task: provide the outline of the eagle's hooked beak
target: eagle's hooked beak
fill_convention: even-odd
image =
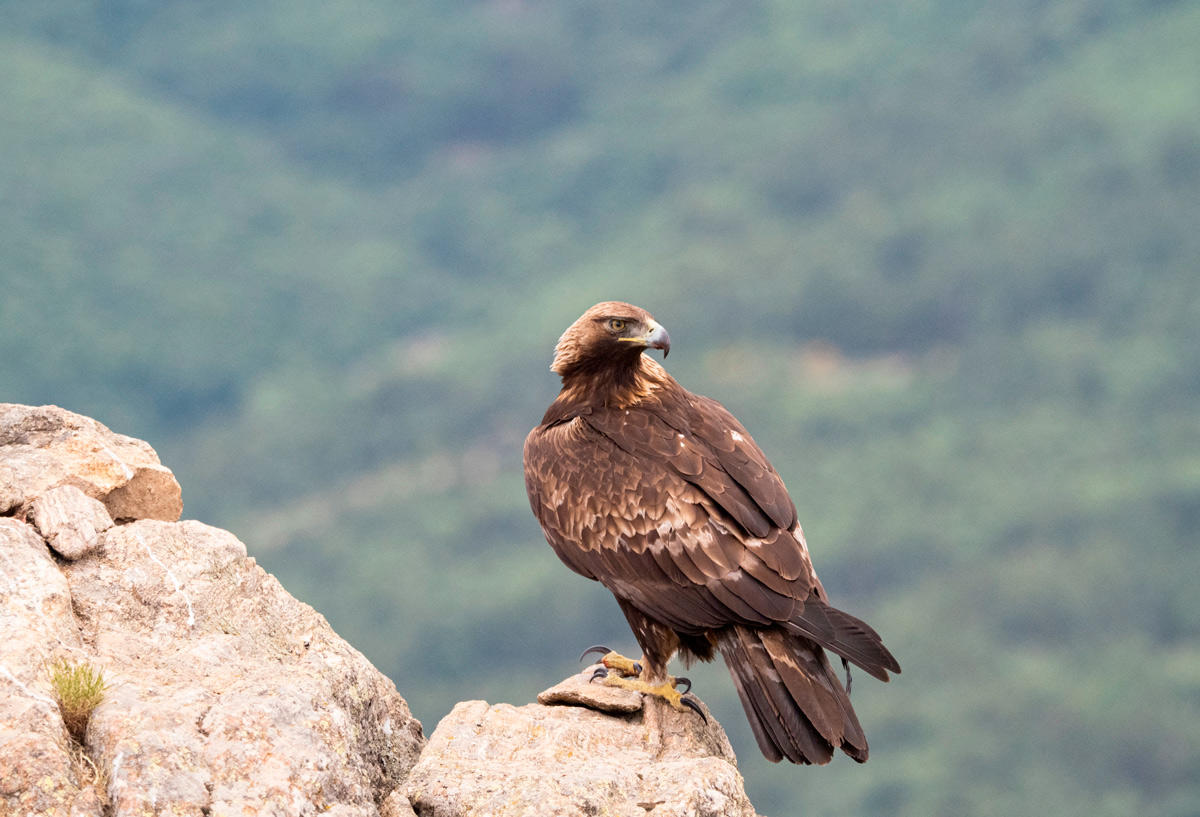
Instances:
[[[652,348],[661,349],[663,352],[664,360],[669,353],[670,347],[670,338],[665,328],[651,319],[647,324],[647,332],[642,339],[647,347]]]
[[[634,343],[645,347],[663,350],[665,358],[669,352],[670,346],[670,339],[666,330],[655,321],[649,320],[646,324],[647,329],[644,335],[617,338],[618,341]]]

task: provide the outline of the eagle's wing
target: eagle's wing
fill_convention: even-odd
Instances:
[[[845,629],[862,623],[826,605],[784,484],[743,427],[718,402],[690,396],[691,402],[666,407],[595,410],[533,431],[525,443],[525,476],[531,504],[550,544],[570,568],[601,583],[648,615],[681,633],[698,634],[732,624],[759,626],[781,623],[863,666],[869,672],[885,679],[889,662],[877,655],[857,654],[855,633]],[[870,641],[878,642],[878,636],[868,629]]]
[[[797,614],[817,582],[806,550],[793,533],[776,525],[753,498],[774,480],[792,516],[791,505],[774,470],[757,468],[758,482],[745,487],[721,464],[721,454],[696,435],[667,424],[657,413],[633,409],[596,412],[532,432],[526,444],[526,478],[533,509],[555,551],[573,570],[600,581],[649,615],[682,632],[695,633],[736,622],[762,625],[789,620]],[[734,445],[725,457],[745,447]],[[748,435],[741,438],[756,449]]]
[[[720,403],[710,398],[689,394],[687,401],[691,406],[687,431],[704,443],[721,468],[748,493],[761,513],[766,516],[775,527],[790,530],[797,524],[796,511],[782,480],[762,451],[739,421]],[[762,530],[753,530],[756,534],[763,535]]]
[[[724,553],[721,542],[711,536],[699,536],[707,520],[699,494],[663,467],[648,469],[581,418],[533,430],[525,445],[525,476],[531,504],[548,541],[565,564],[582,575],[598,581],[651,616],[680,632],[697,633],[727,625],[731,613],[711,598],[704,585],[727,574],[737,553]]]

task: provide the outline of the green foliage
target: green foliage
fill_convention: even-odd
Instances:
[[[189,514],[235,530],[260,561],[391,676],[429,728],[459,699],[523,702],[570,671],[582,644],[633,644],[611,596],[564,569],[543,542],[524,499],[519,447],[556,391],[547,367],[555,338],[588,305],[614,296],[646,306],[672,331],[671,371],[691,389],[719,398],[752,430],[792,489],[820,574],[836,601],[879,627],[906,670],[888,687],[860,678],[853,693],[873,746],[867,766],[838,762],[821,770],[772,767],[760,759],[722,667],[688,670],[734,741],[753,800],[765,813],[1187,815],[1199,809],[1200,608],[1194,598],[1200,511],[1200,5],[1177,2],[780,2],[384,3],[0,2],[7,26],[0,36],[0,279],[0,394],[6,400],[58,403],[152,442],[183,483]]]
[[[67,732],[78,742],[82,744],[92,712],[103,700],[107,688],[101,671],[87,662],[73,663],[60,657],[49,665],[50,679]]]

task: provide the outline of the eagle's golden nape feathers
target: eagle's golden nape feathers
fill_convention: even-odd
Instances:
[[[570,569],[603,584],[613,593],[643,652],[637,679],[665,699],[680,695],[666,669],[672,656],[707,661],[719,650],[727,665],[760,748],[769,760],[808,764],[827,763],[838,748],[860,763],[868,757],[867,742],[847,695],[824,650],[828,650],[882,680],[901,669],[876,632],[859,619],[830,606],[815,573],[792,502],[781,479],[744,427],[717,401],[686,392],[645,350],[670,348],[669,334],[644,309],[618,302],[604,302],[588,310],[564,332],[556,345],[552,369],[562,377],[562,390],[524,444],[525,476],[531,506],[552,548]],[[624,677],[632,672],[634,663],[616,656],[608,662]]]

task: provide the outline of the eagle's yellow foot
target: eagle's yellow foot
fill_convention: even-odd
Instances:
[[[600,664],[608,670],[615,670],[623,677],[635,677],[640,675],[642,671],[642,664],[617,653],[604,646],[592,646],[582,654],[580,660],[593,653],[601,654]]]
[[[707,723],[707,718],[702,710],[690,694],[691,682],[687,677],[667,676],[666,682],[656,685],[640,679],[643,665],[604,647],[592,647],[581,656],[581,660],[591,652],[604,653],[600,661],[601,666],[594,672],[591,680],[603,679],[604,684],[634,691],[659,698],[678,711],[694,710]],[[686,683],[685,691],[681,694],[676,687]]]
[[[610,686],[614,686],[639,692],[659,698],[678,711],[686,711],[690,709],[700,715],[703,721],[707,722],[706,716],[695,700],[688,692],[680,693],[676,688],[676,684],[682,682],[687,683],[690,690],[690,681],[685,678],[677,678],[669,676],[667,681],[658,685],[654,685],[636,678],[609,675],[604,678],[603,683]]]

